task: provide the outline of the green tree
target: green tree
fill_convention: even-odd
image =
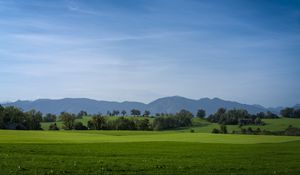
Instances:
[[[299,109],[295,109],[294,112],[294,117],[296,118],[300,118],[300,107]]]
[[[135,123],[137,130],[149,130],[150,128],[150,124],[149,119],[145,118],[146,119],[137,119],[136,118]]]
[[[206,115],[206,113],[204,109],[200,109],[197,111],[197,115],[195,115],[199,118],[204,118]]]
[[[0,129],[5,129],[4,122],[4,106],[3,108],[0,104]]]
[[[80,119],[83,117],[88,115],[86,111],[82,110],[77,114],[77,118],[81,118]]]
[[[183,109],[181,111],[176,114],[176,116],[178,120],[180,127],[190,126],[192,123],[193,114],[190,111]]]
[[[89,129],[85,126],[84,126],[82,122],[75,122],[74,127],[75,130],[86,130]]]
[[[221,126],[220,124],[220,133],[227,134],[228,133],[227,130],[227,126],[222,124]]]
[[[114,129],[119,130],[136,130],[136,126],[133,120],[128,119],[124,117],[120,117],[116,119],[113,123],[113,125]]]
[[[39,130],[41,129],[41,125],[40,122],[42,122],[42,113],[38,111],[32,110],[31,110],[25,113],[25,125],[26,129],[33,130]]]
[[[112,112],[108,110],[107,112],[107,116],[112,116]]]
[[[143,116],[145,117],[149,117],[150,115],[150,111],[146,110],[145,109]]]
[[[212,134],[213,133],[217,134],[220,133],[220,130],[219,130],[215,128],[212,130]]]
[[[51,124],[49,126],[49,130],[59,130],[59,128],[58,128],[56,123]]]
[[[127,112],[124,110],[122,110],[121,113],[123,117],[125,116]]]
[[[64,126],[62,127],[66,130],[72,130],[74,127],[74,123],[76,118],[75,116],[71,114],[66,112],[62,112],[60,115],[60,118],[63,123]]]
[[[267,111],[266,116],[266,118],[272,119],[273,118],[279,118],[277,115],[269,111]]]
[[[136,109],[132,109],[131,111],[131,115],[136,116],[140,116],[141,114],[140,110]]]
[[[55,122],[57,117],[56,116],[56,115],[48,113],[49,114],[45,114],[47,115],[43,118],[43,122]]]
[[[113,110],[112,115],[113,116],[118,116],[120,113],[120,111],[118,110]]]
[[[294,116],[294,109],[292,108],[286,107],[288,108],[284,108],[284,109],[280,111],[281,116],[284,117],[289,118],[293,118]]]
[[[91,121],[89,121],[89,123],[88,127],[91,129],[101,130],[105,129],[106,125],[106,119],[105,117],[100,115],[95,115],[97,116],[93,116]]]

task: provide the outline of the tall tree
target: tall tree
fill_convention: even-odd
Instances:
[[[204,109],[200,109],[197,111],[197,115],[195,115],[199,118],[204,118],[206,115],[206,113]]]
[[[77,118],[82,118],[83,116],[87,116],[88,115],[86,111],[82,110],[77,114]]]
[[[25,113],[25,125],[26,129],[33,130],[39,130],[41,129],[41,125],[40,122],[42,122],[42,113],[38,111],[32,110],[31,110]]]
[[[131,115],[136,116],[140,116],[141,114],[140,110],[136,109],[132,109],[131,111]]]
[[[149,117],[150,115],[150,111],[149,110],[145,110],[143,116],[145,117]]]
[[[113,110],[112,115],[113,116],[118,116],[120,112],[119,110]]]
[[[286,107],[288,108],[284,108],[284,109],[280,111],[280,114],[283,116],[281,117],[293,118],[294,116],[294,109],[292,108]]]
[[[89,121],[89,125],[87,126],[91,129],[95,129],[98,130],[105,129],[106,125],[106,119],[105,117],[100,115],[95,115],[97,116],[93,116],[91,121]]]
[[[121,113],[123,117],[125,116],[127,112],[124,110],[122,110]]]
[[[60,115],[60,118],[63,123],[64,127],[62,127],[66,130],[72,130],[74,127],[74,123],[76,118],[75,116],[71,114],[66,112],[62,112]]]

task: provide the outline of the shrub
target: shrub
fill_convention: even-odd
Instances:
[[[50,130],[59,130],[59,128],[58,128],[56,123],[52,123],[54,124],[50,124],[49,129]]]
[[[84,126],[82,122],[76,122],[74,126],[74,129],[77,130],[86,130],[89,129],[85,126]]]
[[[215,134],[220,133],[220,130],[216,129],[215,127],[212,131],[212,133],[217,133]]]

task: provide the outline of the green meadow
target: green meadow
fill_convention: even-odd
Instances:
[[[162,132],[156,131],[28,131],[0,130],[0,174],[55,174],[59,175],[64,174],[89,174],[93,175],[102,174],[290,174],[300,174],[300,137],[278,136],[216,134],[204,133],[192,133],[180,131],[166,131]]]
[[[0,174],[25,175],[35,175],[89,174],[93,175],[108,174],[202,174],[288,174],[286,175],[300,174],[300,137],[292,136],[241,135],[235,134],[210,134],[211,130],[220,126],[200,119],[194,118],[192,127],[188,128],[181,128],[177,130],[159,131],[117,131],[113,130],[99,131],[95,130],[79,131],[74,130],[70,131],[46,131],[51,123],[42,123],[43,131],[34,131],[0,130]],[[300,127],[300,119],[293,119],[282,118],[278,119],[264,119],[265,124],[259,128],[274,131],[285,130],[290,124],[296,127]],[[239,127],[227,125],[229,132],[240,129]],[[84,117],[77,120],[86,124],[91,117]],[[57,122],[58,127],[62,126],[62,122]],[[259,126],[250,126],[254,128]],[[194,133],[189,131],[193,129]]]

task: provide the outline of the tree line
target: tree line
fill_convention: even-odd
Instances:
[[[234,130],[233,129],[232,134],[239,134],[256,135],[278,135],[295,136],[300,136],[300,128],[294,127],[291,124],[289,127],[284,130],[280,131],[273,131],[265,130],[267,129],[262,130],[258,127],[255,129],[254,129],[251,127],[246,128],[240,127],[240,130],[238,131]],[[219,129],[215,128],[212,131],[212,133],[219,134],[226,134],[228,133],[227,128],[227,126],[222,124]]]
[[[73,130],[71,129],[80,130],[88,130],[86,129],[93,130],[164,130],[177,128],[182,127],[186,127],[192,125],[192,121],[193,115],[192,113],[186,110],[182,110],[174,115],[172,114],[157,117],[153,119],[153,122],[150,122],[150,117],[145,117],[141,118],[135,117],[127,118],[122,116],[115,119],[110,119],[112,118],[105,116],[100,115],[102,114],[93,115],[88,122],[86,127],[82,122],[76,122],[76,116],[69,113],[64,112],[60,115],[59,119],[63,122],[63,129],[68,130]],[[58,130],[56,123],[49,125],[49,130]]]
[[[262,121],[262,119],[271,118],[279,118],[279,116],[269,111],[266,113],[262,112],[255,114],[257,115],[248,113],[248,111],[244,109],[236,109],[226,110],[225,108],[221,108],[217,110],[217,112],[208,116],[207,120],[214,123],[217,123],[225,125],[242,125],[240,126],[247,125],[262,125],[266,124]]]
[[[280,112],[280,113],[282,117],[291,118],[300,118],[300,108],[296,109],[294,108],[290,108],[289,107],[282,109]]]
[[[8,107],[4,107],[0,105],[0,129],[4,129],[21,130],[41,130],[42,113],[34,110],[31,110],[27,112],[23,112],[23,111],[15,107],[10,106]]]

